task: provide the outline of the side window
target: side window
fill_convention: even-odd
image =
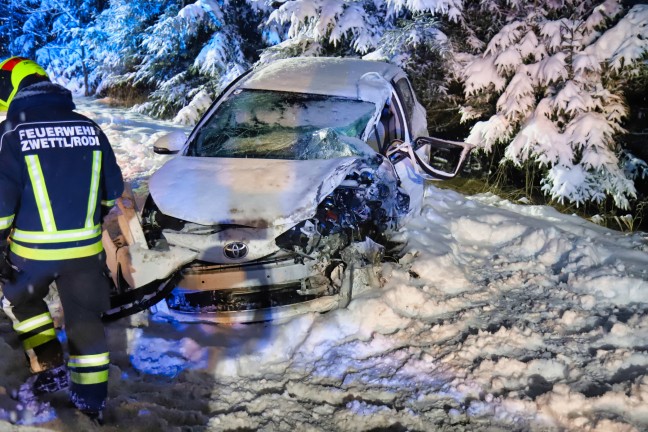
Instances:
[[[396,95],[392,94],[392,97],[390,107],[390,113],[389,132],[391,140],[396,139],[405,140],[405,129],[404,120],[402,114],[402,108],[399,103]]]
[[[397,93],[401,100],[403,105],[403,109],[407,118],[408,123],[411,127],[411,121],[415,105],[415,98],[412,90],[410,84],[406,78],[399,78],[394,85]]]
[[[402,108],[395,94],[392,94],[392,97],[388,104],[386,104],[382,111],[378,128],[380,132],[378,135],[383,135],[379,141],[381,145],[381,152],[384,153],[391,142],[396,139],[405,140],[405,126],[402,112]]]

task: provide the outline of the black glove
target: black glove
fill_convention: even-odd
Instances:
[[[5,283],[14,281],[15,272],[14,268],[10,262],[6,252],[3,251],[0,255],[0,282]]]
[[[15,269],[9,260],[8,255],[8,242],[4,241],[0,241],[0,282],[5,283],[14,281],[14,275]]]
[[[112,206],[109,206],[101,205],[101,220],[102,224],[103,222],[106,217],[110,212],[112,208]]]

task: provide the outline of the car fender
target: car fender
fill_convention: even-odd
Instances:
[[[121,234],[114,239],[110,235],[108,230],[103,230],[102,241],[106,256],[106,263],[115,286],[119,289],[140,287],[158,279],[164,279],[183,266],[197,258],[198,252],[190,249],[174,246],[170,246],[168,250],[153,250],[148,248],[132,194],[127,190],[124,196],[117,200],[117,205],[121,213],[118,217],[118,221]]]

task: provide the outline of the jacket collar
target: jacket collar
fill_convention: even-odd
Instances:
[[[7,117],[13,117],[18,115],[19,113],[35,109],[40,111],[44,108],[51,109],[74,110],[76,107],[73,101],[71,92],[60,85],[46,81],[36,83],[19,90],[14,97],[9,106]]]

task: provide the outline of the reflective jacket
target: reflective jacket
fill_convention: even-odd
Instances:
[[[0,241],[5,240],[11,231],[11,251],[23,258],[46,261],[79,258],[95,255],[102,251],[101,236],[102,204],[109,209],[123,192],[123,179],[112,149],[107,138],[96,123],[76,112],[71,93],[63,87],[45,81],[26,87],[18,92],[10,105],[6,120],[0,124]]]

